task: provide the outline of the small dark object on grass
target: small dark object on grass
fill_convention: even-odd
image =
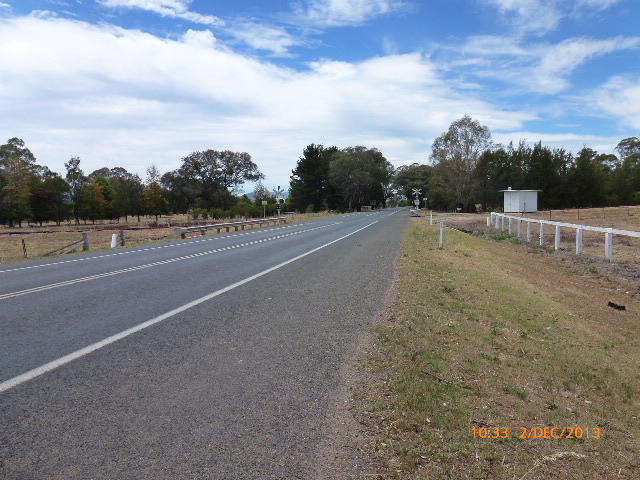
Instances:
[[[626,310],[626,306],[616,304],[612,302],[608,302],[608,306],[614,308],[614,309],[623,311]]]

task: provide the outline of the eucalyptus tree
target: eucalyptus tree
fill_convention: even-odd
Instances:
[[[247,181],[255,181],[265,178],[247,152],[239,152],[206,150],[193,152],[182,159],[181,167],[162,176],[161,182],[169,191],[170,198],[182,211],[194,207],[209,209],[217,207],[227,209],[236,203],[232,193]]]
[[[390,187],[393,177],[394,170],[392,164],[383,156],[381,152],[374,148],[369,149],[363,146],[347,147],[336,153],[330,163],[330,172],[329,177],[331,182],[349,210],[358,209],[363,206],[374,205],[384,206],[391,195]]]
[[[89,181],[80,167],[80,157],[70,157],[69,162],[65,163],[66,173],[66,179],[70,187],[70,197],[71,199],[73,216],[76,224],[79,224],[83,206],[82,203],[82,192],[84,187]]]
[[[454,207],[467,207],[474,202],[472,196],[474,180],[474,171],[483,152],[492,147],[491,134],[488,128],[466,115],[451,124],[448,130],[438,137],[433,144],[430,159],[434,168],[431,186],[441,206],[449,208]]]
[[[28,219],[32,216],[31,203],[31,187],[39,169],[44,169],[35,164],[35,157],[25,145],[24,141],[15,137],[8,140],[6,144],[0,146],[0,221],[7,223],[11,226],[15,224],[21,225],[23,221]]]
[[[421,190],[421,198],[429,197],[429,184],[432,174],[433,167],[429,165],[415,163],[408,165],[398,167],[394,174],[392,184],[395,189],[403,196],[409,198],[413,197],[413,190],[417,189]]]

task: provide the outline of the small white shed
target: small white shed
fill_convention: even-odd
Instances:
[[[504,213],[515,213],[536,212],[537,210],[538,193],[542,190],[512,190],[510,186],[507,190],[501,190],[504,194]]]

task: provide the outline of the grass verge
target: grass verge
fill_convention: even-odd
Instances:
[[[537,254],[524,245],[505,244],[446,230],[444,250],[438,249],[438,229],[419,219],[410,224],[398,262],[397,300],[390,310],[388,320],[374,328],[376,342],[361,364],[369,379],[355,390],[360,420],[375,431],[370,447],[387,472],[379,478],[444,479],[640,478],[640,401],[640,306],[604,278],[589,272],[578,273],[570,264]],[[627,311],[616,311],[607,306],[608,301],[627,305]]]
[[[58,226],[49,224],[41,228],[34,225],[21,228],[0,228],[0,264],[19,262],[32,259],[43,258],[47,253],[83,239],[82,232],[89,232],[90,252],[109,250],[113,234],[119,234],[120,230],[124,230],[127,248],[165,242],[179,241],[179,237],[173,236],[173,227],[167,226],[167,219],[172,220],[173,226],[195,224],[183,215],[163,218],[159,227],[150,227],[148,221],[137,223],[132,221],[128,224],[110,223],[101,222],[97,224],[65,225]],[[287,220],[291,223],[295,223],[330,216],[328,212],[288,215]],[[215,223],[214,220],[197,222],[199,224]],[[209,230],[207,236],[216,235],[215,230]],[[23,242],[27,252],[27,257],[24,257]]]

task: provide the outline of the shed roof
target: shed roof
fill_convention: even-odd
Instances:
[[[501,190],[498,192],[541,192],[544,190],[518,190],[509,189],[505,190]]]

